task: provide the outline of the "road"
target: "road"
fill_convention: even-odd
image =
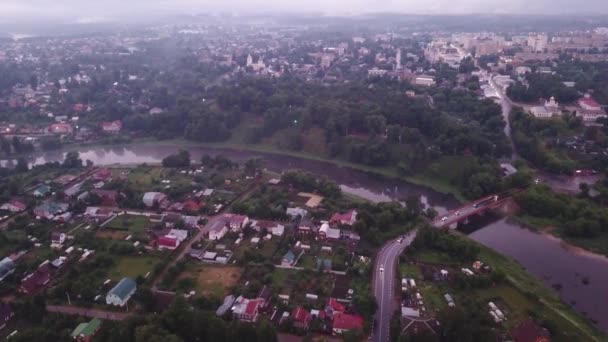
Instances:
[[[56,305],[47,305],[46,308],[48,312],[65,314],[72,315],[77,315],[87,317],[94,317],[105,320],[112,320],[117,321],[124,320],[132,314],[128,312],[118,312],[101,310],[89,308],[78,307],[74,306]]]
[[[400,243],[396,240],[392,240],[385,244],[377,255],[373,281],[375,298],[378,304],[378,309],[375,316],[376,325],[374,328],[373,337],[375,342],[384,342],[390,339],[389,327],[391,318],[398,306],[396,300],[394,291],[395,287],[396,272],[398,263],[398,258],[405,248],[411,244],[416,235],[416,230],[406,235],[404,240]],[[385,270],[381,271],[382,267]]]
[[[471,215],[476,212],[481,211],[490,204],[496,203],[494,202],[488,202],[483,204],[476,207],[477,203],[483,202],[489,200],[496,195],[490,195],[485,197],[484,197],[468,203],[461,207],[450,211],[441,216],[437,217],[433,222],[433,226],[438,228],[446,226],[458,221],[463,218]]]
[[[498,95],[500,99],[502,111],[503,118],[506,123],[504,130],[505,135],[507,136],[510,142],[512,148],[512,152],[510,160],[512,161],[518,158],[512,138],[511,133],[511,129],[509,117],[512,109],[512,103],[506,94],[501,87],[497,86],[494,80],[494,74],[489,79],[489,83],[493,90],[495,90]]]

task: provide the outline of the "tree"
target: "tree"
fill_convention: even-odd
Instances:
[[[79,168],[83,165],[78,152],[74,151],[69,151],[66,155],[62,165],[65,168]]]
[[[29,167],[27,161],[23,158],[21,157],[17,159],[17,162],[15,168],[16,172],[21,173],[27,172],[29,169]]]
[[[166,157],[162,161],[162,165],[165,167],[178,168],[182,168],[189,167],[191,163],[190,155],[188,151],[184,150],[180,150],[177,154],[170,155]]]
[[[266,320],[262,320],[259,324],[257,328],[257,336],[258,342],[276,342],[278,341],[277,337],[276,330],[272,324]]]

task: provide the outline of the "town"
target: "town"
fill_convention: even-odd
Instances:
[[[102,33],[0,38],[0,336],[16,341],[46,340],[109,341],[367,341],[603,341],[608,330],[608,306],[597,305],[608,276],[600,266],[608,252],[608,180],[606,176],[608,120],[608,23],[600,17],[573,23],[562,17],[555,23],[529,23],[526,18],[500,19],[500,30],[482,17],[478,26],[463,22],[454,26],[432,16],[409,26],[396,17],[376,15],[356,23],[348,19],[333,24],[330,18],[301,18],[293,24],[271,15],[261,24],[256,18],[188,17],[179,23],[107,30]]]

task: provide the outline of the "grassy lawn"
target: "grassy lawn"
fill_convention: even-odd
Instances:
[[[442,293],[439,288],[427,282],[422,283],[418,281],[418,290],[420,291],[428,310],[434,311],[438,311],[442,309],[447,306],[447,304],[444,298]]]
[[[455,264],[453,259],[448,256],[448,255],[441,253],[429,250],[425,250],[416,254],[416,259],[422,262],[436,264]]]
[[[400,274],[402,278],[409,278],[420,279],[421,275],[421,273],[418,267],[409,263],[401,263],[399,266]]]
[[[312,255],[305,253],[300,258],[297,265],[295,266],[302,267],[303,267],[310,270],[316,270],[316,261],[314,257]]]
[[[241,276],[242,269],[238,267],[214,265],[205,266],[201,265],[195,265],[187,268],[185,272],[180,275],[178,279],[190,278],[195,280],[195,289],[198,294],[207,296],[209,295],[219,298],[223,298],[229,291],[231,287],[237,284]]]
[[[145,216],[137,215],[122,215],[118,216],[106,225],[105,228],[128,231],[130,233],[143,233],[146,227],[148,227],[150,223],[150,219]]]
[[[287,283],[287,280],[295,271],[284,269],[276,269],[271,273],[272,277],[272,287],[278,290],[283,289]],[[281,292],[285,294],[285,291]]]
[[[147,273],[152,271],[156,265],[161,261],[159,257],[153,256],[125,256],[115,258],[115,264],[108,272],[108,277],[116,281],[121,279],[124,277],[130,277],[134,279],[138,276],[145,276]]]

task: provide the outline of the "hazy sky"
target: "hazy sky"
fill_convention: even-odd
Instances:
[[[92,21],[119,17],[150,16],[183,13],[195,13],[208,11],[227,10],[237,12],[309,11],[322,12],[329,14],[355,14],[371,12],[391,12],[433,14],[501,13],[532,14],[595,14],[608,13],[608,0],[295,0],[134,0],[0,0],[0,18],[16,20],[30,18],[69,18],[74,21]]]

